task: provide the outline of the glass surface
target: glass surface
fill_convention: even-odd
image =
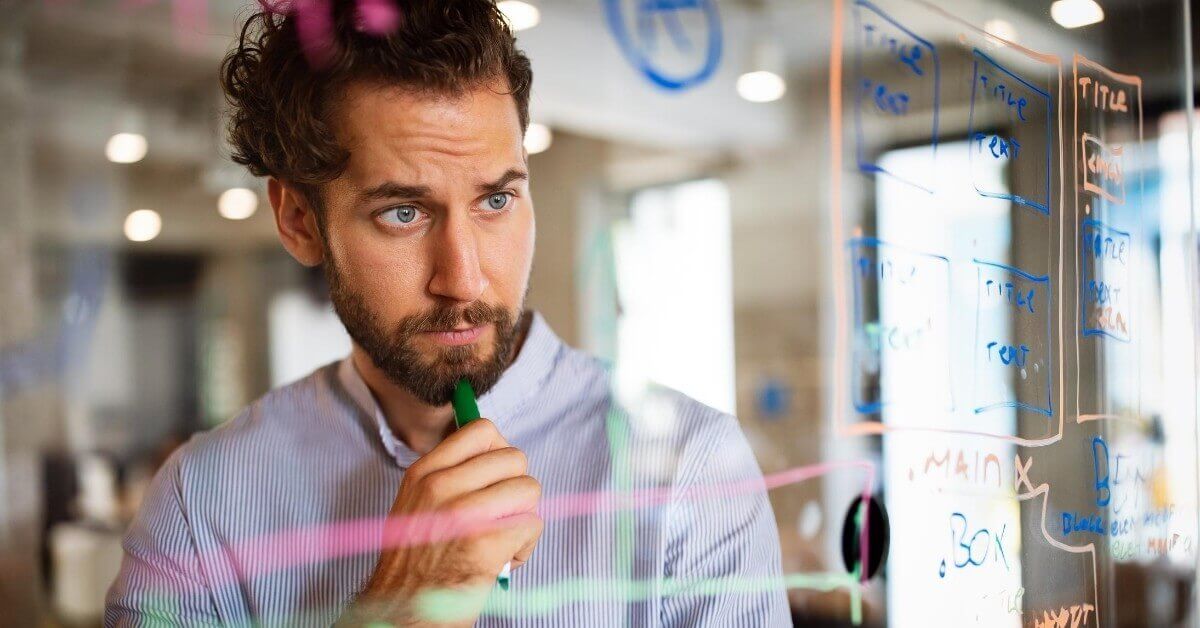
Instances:
[[[783,555],[783,582],[720,584],[728,590],[784,586],[797,625],[1195,625],[1197,539],[1197,368],[1198,292],[1191,11],[1187,1],[775,0],[536,0],[540,23],[516,36],[534,66],[531,120],[550,129],[549,147],[528,157],[539,232],[529,300],[564,340],[612,362],[623,404],[655,380],[736,415],[768,480]],[[96,622],[120,554],[119,539],[155,469],[188,435],[226,421],[247,403],[345,353],[348,341],[329,305],[321,272],[301,268],[279,244],[264,184],[228,162],[216,68],[252,3],[230,0],[0,0],[0,451],[0,606],[15,625]],[[884,536],[856,525],[855,499],[867,495],[886,508],[890,531],[883,569],[868,575],[859,565]],[[256,208],[217,206],[231,187],[252,190]],[[651,403],[635,417],[658,430],[673,426]],[[1103,20],[1067,29],[1098,9]]]

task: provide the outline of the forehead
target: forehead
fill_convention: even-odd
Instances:
[[[368,185],[384,179],[409,178],[411,183],[449,169],[478,171],[484,177],[497,169],[504,170],[523,161],[522,132],[514,98],[495,86],[482,86],[454,95],[431,94],[400,87],[355,83],[350,85],[336,107],[333,122],[338,141],[350,150],[351,156],[345,175],[351,185]]]

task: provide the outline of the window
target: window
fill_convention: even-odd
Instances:
[[[735,403],[730,205],[727,187],[718,180],[702,180],[641,190],[632,197],[629,219],[615,226],[614,240],[620,315],[618,326],[618,351],[620,366],[616,377],[619,391],[651,381],[670,387],[723,412],[734,413]]]

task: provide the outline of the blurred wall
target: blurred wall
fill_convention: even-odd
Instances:
[[[530,279],[528,306],[542,313],[554,331],[570,345],[580,346],[580,316],[576,271],[584,236],[584,212],[587,205],[601,196],[607,147],[607,142],[566,132],[556,132],[549,150],[529,157],[530,188],[534,203],[537,230],[535,256]]]

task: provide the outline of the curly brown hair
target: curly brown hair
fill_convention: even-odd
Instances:
[[[350,152],[336,142],[329,117],[348,83],[359,81],[398,86],[432,94],[453,96],[503,79],[515,101],[522,130],[528,126],[528,104],[532,75],[529,59],[517,48],[510,28],[492,0],[399,0],[375,0],[369,3],[350,0],[259,0],[260,8],[244,24],[236,47],[221,62],[221,83],[229,106],[228,135],[233,161],[246,166],[256,176],[273,176],[297,188],[322,216],[319,186],[343,174]],[[378,28],[380,20],[360,11],[367,4],[397,9],[386,29]]]

